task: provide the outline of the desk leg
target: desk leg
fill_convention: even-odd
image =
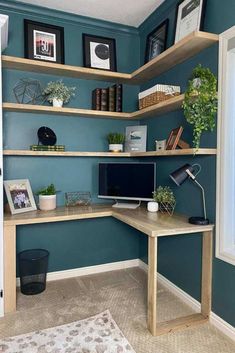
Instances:
[[[16,310],[16,226],[4,226],[4,309],[5,313],[12,312]]]
[[[208,231],[203,233],[202,255],[202,269],[201,290],[201,313],[205,318],[209,318],[209,317],[211,310],[211,295],[212,273],[212,251],[213,237],[213,233],[212,231]]]
[[[156,336],[156,331],[157,309],[157,241],[158,241],[157,237],[150,237],[149,235],[148,240],[148,306],[147,310],[148,322],[148,328],[152,335]]]

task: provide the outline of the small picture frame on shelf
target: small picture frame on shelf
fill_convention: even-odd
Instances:
[[[126,127],[125,149],[125,152],[146,152],[147,132],[147,126],[141,125],[137,126],[130,126]]]
[[[183,131],[183,127],[181,126],[177,128],[176,128],[171,131],[166,143],[166,150],[172,150],[176,149],[177,146],[179,142]]]
[[[167,38],[168,30],[169,19],[167,19],[155,28],[152,32],[148,34],[146,42],[145,61],[146,64],[148,62],[159,55],[164,51],[165,51],[166,47]]]
[[[64,64],[64,28],[62,27],[46,24],[25,19],[24,22],[24,31],[25,53],[25,58],[49,62],[56,63]]]
[[[106,70],[111,71],[117,71],[116,60],[116,43],[115,39],[111,38],[107,38],[88,34],[83,34],[83,52],[84,66],[90,68]]]
[[[175,44],[181,39],[193,32],[201,30],[203,25],[204,17],[205,12],[206,0],[182,0],[178,5],[175,30]]]
[[[8,180],[4,181],[4,186],[10,210],[12,214],[25,213],[23,212],[33,211],[37,209],[33,195],[29,180],[27,179],[20,179],[18,180]]]

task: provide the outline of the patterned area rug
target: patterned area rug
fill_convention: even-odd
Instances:
[[[26,334],[4,339],[0,341],[0,353],[135,353],[135,352],[113,319],[108,309],[107,310],[95,316],[68,324]]]

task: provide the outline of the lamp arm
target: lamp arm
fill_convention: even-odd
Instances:
[[[200,187],[200,188],[202,192],[203,203],[204,215],[204,219],[207,219],[206,207],[205,194],[204,189],[200,183],[195,179],[192,180]]]

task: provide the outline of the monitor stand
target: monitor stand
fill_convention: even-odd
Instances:
[[[117,208],[133,209],[135,209],[139,207],[141,203],[141,201],[140,201],[137,203],[122,202],[118,202],[116,199],[116,203],[112,205],[112,207]]]

